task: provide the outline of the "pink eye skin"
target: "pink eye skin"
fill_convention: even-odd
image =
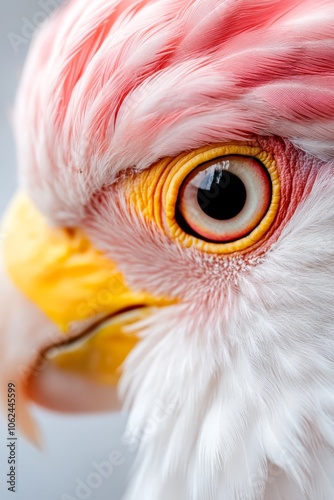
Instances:
[[[178,209],[180,224],[186,232],[206,241],[217,243],[225,243],[235,241],[246,236],[258,225],[265,215],[271,203],[272,189],[271,181],[268,171],[260,161],[252,157],[235,155],[229,155],[212,160],[197,167],[184,181],[179,194],[178,203]]]

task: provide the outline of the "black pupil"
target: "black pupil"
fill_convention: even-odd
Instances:
[[[232,218],[239,214],[245,205],[246,199],[246,190],[244,185],[240,178],[234,174],[225,170],[215,169],[213,173],[202,182],[198,190],[197,197],[199,205],[206,215],[214,219],[219,220],[227,220]]]

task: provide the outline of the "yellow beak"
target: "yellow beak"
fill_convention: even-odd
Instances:
[[[14,200],[4,222],[5,239],[3,245],[3,256],[6,270],[12,281],[24,295],[40,308],[51,321],[56,324],[63,333],[63,346],[51,346],[44,354],[49,363],[62,370],[82,375],[102,384],[115,384],[120,376],[120,367],[126,357],[138,340],[135,334],[127,331],[128,326],[148,315],[151,308],[164,305],[171,302],[163,298],[155,298],[144,292],[133,292],[126,284],[124,278],[109,258],[95,248],[80,229],[50,227],[25,194],[18,194]],[[79,334],[69,337],[69,331],[75,327]]]

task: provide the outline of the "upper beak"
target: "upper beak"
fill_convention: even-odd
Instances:
[[[6,273],[15,287],[55,326],[56,332],[41,339],[41,333],[30,329],[28,323],[21,325],[26,331],[25,342],[37,347],[23,374],[24,380],[19,381],[23,388],[24,395],[40,403],[53,408],[74,410],[103,409],[114,406],[111,388],[118,380],[122,363],[138,340],[133,325],[150,314],[152,309],[172,302],[164,298],[153,297],[144,292],[131,290],[127,285],[124,278],[110,259],[94,247],[80,229],[50,227],[25,194],[19,194],[14,199],[5,218],[3,229],[5,236],[2,247],[2,256]],[[11,338],[11,353],[15,348],[15,338]],[[109,394],[106,398],[102,396],[101,390]],[[91,391],[84,390],[85,382]],[[16,310],[15,315],[20,316],[20,310]],[[17,350],[23,347],[18,345]]]

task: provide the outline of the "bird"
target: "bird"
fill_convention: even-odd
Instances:
[[[39,434],[29,409],[33,401],[55,410],[84,412],[125,408],[129,415],[124,440],[137,454],[125,500],[332,500],[334,496],[334,89],[334,3],[327,0],[71,0],[44,22],[33,40],[18,89],[12,118],[18,157],[19,187],[3,219],[1,250],[1,400],[6,405],[8,380],[15,384],[21,432],[37,442]]]

